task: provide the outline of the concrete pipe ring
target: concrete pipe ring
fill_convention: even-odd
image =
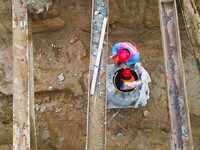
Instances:
[[[138,99],[140,94],[139,93],[141,86],[129,91],[121,91],[116,85],[116,80],[118,72],[119,72],[126,68],[129,68],[134,75],[137,81],[140,77],[140,75],[138,75],[138,71],[133,68],[125,66],[126,65],[121,65],[116,67],[113,63],[112,65],[109,65],[107,71],[107,95],[109,100],[115,105],[125,107],[132,105],[134,105]]]

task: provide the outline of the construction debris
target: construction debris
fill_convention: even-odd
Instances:
[[[64,77],[63,73],[61,73],[58,77],[59,82],[63,82],[65,78]]]
[[[77,37],[73,38],[70,40],[71,45],[72,44],[78,41],[79,38]]]

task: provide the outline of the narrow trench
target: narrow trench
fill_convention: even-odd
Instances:
[[[92,0],[83,1],[81,0],[76,1],[72,0],[65,1],[55,0],[52,9],[39,15],[33,15],[34,47],[35,87],[36,117],[36,121],[38,144],[38,149],[47,150],[52,150],[56,149],[61,150],[69,149],[76,150],[85,149],[86,140],[87,116],[87,99],[88,85],[87,81],[89,66],[89,58],[91,22]],[[141,150],[147,149],[152,150],[170,149],[170,127],[167,109],[167,105],[164,76],[164,71],[163,54],[161,42],[160,24],[159,20],[157,0],[147,0],[143,1],[139,0],[132,1],[128,0],[110,0],[109,5],[109,11],[108,56],[111,56],[112,47],[118,42],[127,41],[137,47],[140,53],[140,61],[143,67],[147,70],[151,77],[153,83],[150,83],[151,97],[146,107],[137,108],[137,109],[132,108],[117,110],[107,110],[107,120],[108,122],[106,130],[106,149],[111,150],[115,149],[120,150],[130,149]],[[12,110],[11,97],[5,97],[0,95],[0,108],[2,108],[0,114],[0,149],[12,149]],[[1,50],[0,55],[6,56],[1,59],[0,65],[4,66],[6,82],[2,82],[1,92],[10,95],[12,79],[10,75],[12,66],[10,61],[13,57],[8,53],[12,53],[11,45],[12,40],[7,30],[0,29],[2,36],[7,41],[3,42],[6,48]],[[183,47],[183,52],[186,52],[189,46],[182,19],[180,22]],[[71,44],[70,41],[78,36],[78,40]],[[3,4],[1,8],[4,15],[8,13],[8,10],[2,9]],[[198,147],[199,137],[195,137],[195,142]],[[108,59],[108,64],[113,64],[113,59]],[[6,6],[12,2],[5,1]],[[11,21],[11,17],[8,16],[7,20]],[[190,66],[185,69],[189,70]]]

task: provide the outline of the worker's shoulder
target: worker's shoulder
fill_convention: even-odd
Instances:
[[[122,44],[122,42],[119,42],[114,45],[114,46],[118,46]]]
[[[116,43],[113,48],[120,48],[120,47],[122,43],[123,42],[118,42],[120,43]]]

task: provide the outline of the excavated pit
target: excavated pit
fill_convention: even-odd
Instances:
[[[38,142],[38,149],[45,150],[52,150],[56,149],[60,150],[71,149],[76,150],[85,149],[86,132],[87,82],[89,63],[91,27],[92,0],[88,0],[84,1],[80,0],[75,1],[71,0],[64,1],[58,0],[52,0],[52,7],[38,15],[31,14],[33,21],[34,55],[36,119],[37,134]],[[107,110],[107,117],[106,142],[108,150],[115,150],[131,149],[142,150],[146,149],[153,150],[166,150],[170,149],[170,127],[168,115],[165,83],[164,76],[164,69],[159,21],[158,8],[157,0],[137,0],[133,1],[129,0],[110,0],[109,7],[109,43],[104,43],[109,45],[109,57],[111,53],[112,46],[117,42],[126,41],[131,43],[137,47],[141,56],[140,61],[144,67],[150,74],[152,81],[150,85],[151,97],[146,107],[138,108],[121,109],[117,115],[118,110]],[[5,150],[12,149],[12,32],[11,1],[4,0],[0,2],[0,59],[0,149]],[[197,150],[200,145],[200,121],[199,84],[199,75],[194,58],[190,50],[190,44],[185,29],[181,15],[179,10],[179,19],[183,59],[185,70],[188,98],[190,102],[190,112],[194,145]],[[113,64],[113,59],[108,59],[109,64]],[[95,49],[91,52],[95,53]]]

